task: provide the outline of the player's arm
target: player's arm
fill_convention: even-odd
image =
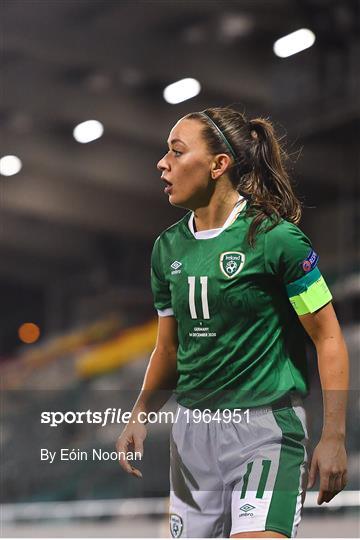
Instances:
[[[316,311],[299,316],[300,321],[316,347],[318,362],[318,366],[323,396],[324,417],[322,435],[312,457],[308,487],[313,487],[318,469],[320,476],[320,487],[318,499],[318,504],[329,501],[346,486],[347,478],[347,460],[345,448],[345,427],[347,396],[349,380],[349,365],[347,349],[344,340],[332,303],[331,302]]]
[[[140,394],[134,406],[132,414],[135,416],[137,412],[141,412],[158,411],[167,401],[176,385],[177,379],[177,351],[178,347],[177,326],[177,322],[174,316],[158,317],[158,331],[156,344],[148,365]]]
[[[118,439],[116,445],[117,452],[126,452],[131,451],[140,452],[143,456],[143,442],[147,434],[147,431],[144,422],[149,411],[158,411],[167,401],[176,385],[177,377],[177,370],[176,366],[178,342],[177,331],[177,322],[174,316],[168,316],[164,317],[159,317],[157,338],[155,348],[151,356],[145,375],[141,391],[133,408],[130,420]],[[142,476],[140,471],[131,466],[126,459],[120,458],[119,463],[125,471],[138,477]]]

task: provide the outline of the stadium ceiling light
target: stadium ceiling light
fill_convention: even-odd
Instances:
[[[83,144],[91,142],[99,138],[103,135],[104,129],[103,125],[99,121],[95,120],[89,120],[79,124],[75,127],[73,131],[73,135],[76,141]]]
[[[275,41],[273,48],[274,53],[279,57],[285,58],[298,53],[310,47],[314,44],[316,38],[314,33],[310,29],[302,28],[283,37]]]
[[[12,176],[16,174],[20,171],[22,167],[22,163],[20,159],[16,156],[14,155],[5,155],[7,156],[3,156],[0,160],[0,174],[6,176]]]
[[[199,94],[201,90],[201,86],[199,82],[195,79],[191,78],[185,78],[171,84],[164,89],[163,94],[165,101],[171,104],[176,104],[187,100]]]

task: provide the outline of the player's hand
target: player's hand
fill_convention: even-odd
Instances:
[[[129,423],[123,431],[117,440],[116,447],[117,452],[127,453],[128,452],[140,452],[141,456],[143,455],[143,442],[147,435],[147,430],[144,424],[139,422]],[[125,457],[119,457],[119,464],[126,472],[135,476],[142,479],[142,475],[141,471],[132,466]]]
[[[309,475],[308,484],[307,488],[311,488],[314,484],[319,470],[320,482],[319,494],[317,500],[318,506],[325,502],[330,502],[339,492],[343,490],[347,482],[347,457],[343,439],[342,437],[332,436],[327,436],[325,433],[321,438],[313,453]]]

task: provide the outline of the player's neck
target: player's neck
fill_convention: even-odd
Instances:
[[[194,227],[197,232],[218,228],[221,228],[224,224],[232,211],[239,200],[239,194],[236,190],[225,196],[217,197],[213,197],[210,201],[209,205],[194,210]]]

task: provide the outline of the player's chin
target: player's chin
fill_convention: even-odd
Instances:
[[[168,198],[169,202],[172,206],[183,208],[187,208],[186,203],[187,201],[183,198],[177,194],[170,193]]]

